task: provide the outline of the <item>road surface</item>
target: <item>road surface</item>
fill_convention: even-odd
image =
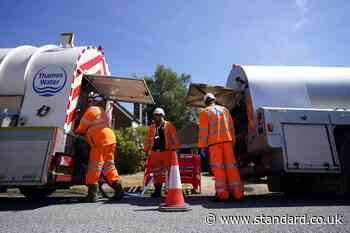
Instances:
[[[162,201],[162,199],[141,198],[133,197],[126,198],[120,202],[108,202],[105,198],[96,204],[82,203],[79,196],[58,194],[43,201],[31,201],[17,195],[0,195],[0,233],[6,233],[53,232],[57,233],[66,232],[83,233],[92,232],[124,232],[244,232],[350,232],[350,202],[342,197],[289,197],[276,193],[262,193],[260,194],[249,194],[243,202],[218,203],[214,202],[207,196],[187,196],[186,201],[192,208],[191,212],[177,213],[166,213],[158,211],[158,206]],[[319,224],[311,224],[310,219],[315,222]]]

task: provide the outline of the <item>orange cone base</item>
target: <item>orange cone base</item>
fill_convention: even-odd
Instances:
[[[174,211],[188,211],[190,210],[189,205],[184,202],[184,199],[182,189],[168,189],[167,196],[165,202],[159,206],[159,210],[161,211],[165,211],[169,212]]]
[[[185,203],[181,205],[175,205],[169,206],[164,203],[163,203],[159,206],[158,210],[162,212],[184,212],[189,211],[191,210],[190,206],[186,203]]]

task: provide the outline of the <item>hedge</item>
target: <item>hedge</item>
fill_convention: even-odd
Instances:
[[[120,174],[133,174],[144,170],[144,162],[145,154],[143,151],[143,143],[145,135],[147,131],[147,127],[142,126],[135,128],[125,128],[120,130],[116,130],[115,132],[117,139],[116,163],[117,169]]]

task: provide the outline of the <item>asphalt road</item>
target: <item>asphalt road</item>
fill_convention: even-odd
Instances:
[[[208,196],[186,196],[186,202],[191,205],[192,210],[188,212],[176,213],[169,213],[159,212],[157,208],[163,199],[158,199],[130,197],[118,202],[111,203],[106,200],[102,200],[95,204],[81,203],[79,197],[69,196],[51,197],[44,201],[30,201],[22,197],[18,197],[2,195],[0,199],[0,233],[57,232],[72,232],[76,233],[83,232],[125,232],[229,232],[350,232],[350,202],[342,197],[287,197],[280,194],[268,194],[250,195],[242,202],[219,203],[213,202]],[[316,222],[324,219],[336,224],[305,224],[304,219],[308,222],[311,217]],[[238,224],[239,216],[248,216],[253,223],[244,223]],[[301,215],[299,219],[294,218]],[[285,224],[287,220],[290,224]]]

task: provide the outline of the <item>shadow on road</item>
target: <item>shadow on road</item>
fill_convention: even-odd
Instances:
[[[286,196],[282,194],[276,193],[270,193],[268,194],[250,195],[245,197],[243,201],[232,201],[223,203],[221,202],[215,202],[212,197],[204,196],[189,196],[185,197],[185,202],[192,206],[202,206],[207,209],[214,209],[237,208],[263,208],[270,207],[281,208],[285,207],[324,206],[350,206],[350,200],[348,200],[342,196],[317,196],[319,197],[311,196]],[[110,204],[127,203],[131,205],[139,206],[144,207],[152,207],[154,208],[142,209],[138,209],[134,211],[155,211],[160,204],[165,200],[160,198],[156,199],[153,199],[149,197],[142,198],[136,197],[128,197],[118,202],[107,202],[104,204]]]
[[[203,196],[186,196],[185,201],[191,206],[201,206],[207,209],[245,208],[261,208],[272,207],[276,208],[291,207],[302,207],[307,206],[312,207],[321,206],[319,207],[332,206],[350,206],[350,200],[342,196],[287,196],[277,193],[268,193],[270,194],[249,195],[245,197],[243,201],[234,201],[222,203],[213,201],[213,197]],[[71,197],[67,196],[63,197],[58,197],[54,196],[41,201],[31,200],[21,197],[0,197],[0,212],[5,211],[18,211],[31,210],[49,206],[65,205],[82,204],[82,200],[81,197]],[[159,205],[164,202],[164,198],[158,198],[154,199],[149,197],[126,197],[122,200],[117,202],[113,201],[108,201],[108,199],[102,199],[98,204],[109,205],[128,204],[128,205],[140,207],[146,207],[143,209],[135,209],[135,211],[157,211]]]
[[[231,201],[223,203],[213,201],[213,198],[209,197],[187,197],[186,202],[191,205],[201,205],[205,208],[210,209],[233,208],[264,208],[273,207],[277,208],[292,207],[303,207],[308,206],[312,207],[321,206],[350,206],[350,200],[348,200],[344,197],[338,196],[321,196],[317,197],[313,196],[286,196],[282,194],[278,193],[268,193],[270,194],[249,195],[245,197],[242,201]]]
[[[0,212],[5,211],[17,211],[32,210],[44,207],[53,205],[72,204],[76,204],[80,203],[80,199],[76,197],[49,197],[43,200],[32,200],[22,197],[0,197]]]

